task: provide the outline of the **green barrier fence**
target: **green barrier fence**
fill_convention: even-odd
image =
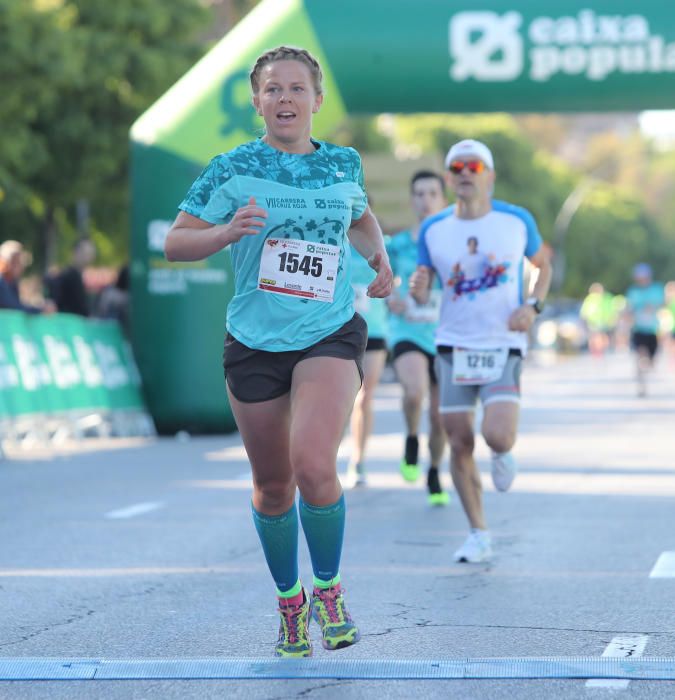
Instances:
[[[92,435],[121,436],[155,434],[154,426],[145,406],[141,390],[139,374],[129,345],[116,322],[91,320],[68,314],[45,316],[29,316],[19,312],[2,310],[0,314],[0,428],[5,439],[21,441],[31,438],[42,440]]]
[[[44,413],[46,406],[46,392],[42,389],[49,384],[48,370],[40,360],[39,352],[28,327],[27,318],[22,312],[2,311],[1,315],[0,330],[0,341],[2,345],[3,371],[3,386],[4,408],[8,412],[6,417],[17,419]]]

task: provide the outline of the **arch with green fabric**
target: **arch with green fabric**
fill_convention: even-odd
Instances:
[[[661,0],[552,0],[544,6],[536,0],[487,0],[478,10],[471,0],[443,2],[436,0],[398,0],[394,12],[390,0],[264,0],[136,122],[131,131],[132,240],[131,245],[132,337],[150,409],[161,432],[186,429],[198,432],[222,432],[235,428],[224,390],[221,361],[225,312],[233,286],[226,252],[196,263],[170,265],[163,257],[164,236],[188,187],[211,157],[262,134],[262,123],[251,106],[248,71],[260,52],[281,44],[301,46],[312,52],[321,62],[327,99],[315,121],[314,136],[324,139],[349,114],[359,113],[632,111],[673,107],[675,100],[675,16]]]

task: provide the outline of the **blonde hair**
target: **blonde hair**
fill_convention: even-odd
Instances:
[[[307,50],[293,47],[284,46],[280,46],[274,49],[269,50],[260,55],[255,64],[250,74],[251,89],[255,95],[259,90],[259,79],[260,73],[266,65],[277,61],[286,60],[295,60],[300,62],[307,66],[311,74],[314,89],[317,95],[321,95],[323,91],[322,86],[323,75],[319,63]]]

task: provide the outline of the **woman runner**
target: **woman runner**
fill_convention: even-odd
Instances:
[[[380,227],[367,203],[360,157],[355,150],[311,139],[312,117],[323,105],[322,76],[318,62],[305,50],[282,46],[260,55],[250,75],[254,106],[265,122],[265,135],[214,158],[191,187],[166,240],[166,255],[169,260],[191,261],[205,258],[227,247],[230,251],[235,277],[235,293],[228,306],[224,360],[228,397],[253,470],[252,515],[277,592],[281,620],[276,652],[278,656],[304,657],[312,654],[308,623],[312,616],[321,627],[323,647],[334,650],[358,642],[359,631],[345,607],[339,568],[345,520],[345,504],[336,469],[337,449],[363,376],[361,365],[366,339],[366,324],[354,310],[350,274],[350,241],[377,273],[367,292],[372,297],[387,297],[391,291],[392,277]],[[298,574],[298,511],[309,549],[314,574],[312,595],[305,592]],[[296,487],[301,495],[296,509]]]

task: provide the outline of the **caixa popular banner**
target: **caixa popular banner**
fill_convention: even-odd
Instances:
[[[671,3],[660,0],[576,0],[530,1],[440,2],[433,0],[397,1],[395,13],[390,2],[378,0],[358,4],[355,0],[332,3],[308,0],[305,6],[325,51],[346,108],[350,112],[590,111],[635,110],[675,107],[675,12]]]

